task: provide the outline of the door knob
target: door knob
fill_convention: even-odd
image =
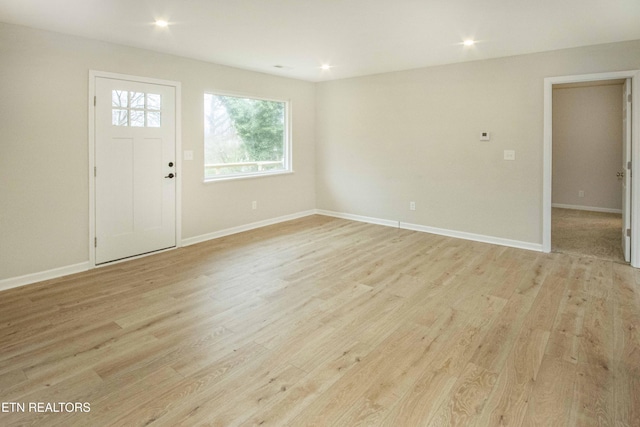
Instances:
[[[166,177],[165,175],[165,178],[169,178],[170,179],[174,178],[175,175],[173,173],[169,173]]]

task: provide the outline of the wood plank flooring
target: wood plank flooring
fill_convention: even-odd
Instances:
[[[0,412],[0,425],[89,426],[268,426],[379,426],[640,426],[640,274],[629,266],[602,260],[520,250],[320,216],[313,216],[0,293],[0,402],[25,403],[26,412]],[[89,402],[90,412],[29,412],[28,402]]]

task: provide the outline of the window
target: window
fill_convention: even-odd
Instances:
[[[287,172],[291,171],[288,119],[288,102],[211,94],[204,94],[204,147],[205,159],[204,172],[205,180],[210,180]]]
[[[148,93],[118,90],[112,90],[112,125],[117,126],[146,127],[160,127],[161,119],[161,95]]]

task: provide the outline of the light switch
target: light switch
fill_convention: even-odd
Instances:
[[[513,150],[504,150],[504,160],[515,160],[515,151]]]
[[[489,141],[490,139],[490,133],[488,132],[481,132],[480,135],[480,140],[483,141]]]
[[[184,161],[185,160],[193,160],[193,151],[189,150],[185,150],[183,154]]]

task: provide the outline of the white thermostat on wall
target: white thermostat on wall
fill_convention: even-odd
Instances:
[[[481,132],[480,135],[480,140],[483,141],[489,141],[490,139],[490,133],[488,132]]]

